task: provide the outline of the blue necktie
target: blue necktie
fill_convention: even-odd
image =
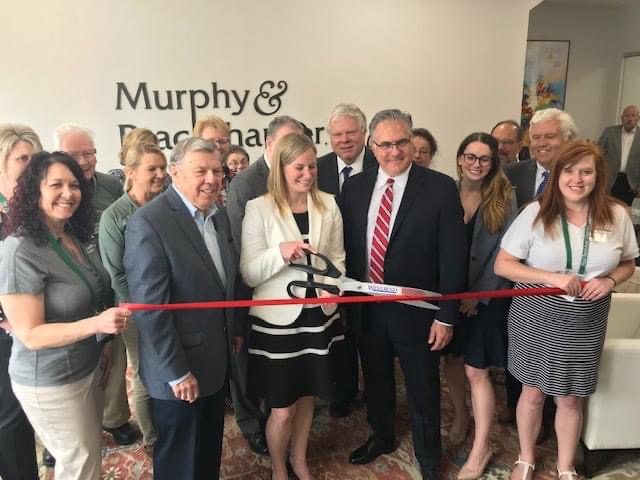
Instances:
[[[548,179],[549,175],[549,171],[544,171],[542,174],[542,181],[539,186],[536,192],[535,198],[536,196],[536,198],[542,195],[546,186]]]
[[[342,170],[341,173],[343,177],[343,181],[342,184],[349,178],[353,167],[349,166],[345,166]]]

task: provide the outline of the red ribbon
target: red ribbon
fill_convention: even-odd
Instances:
[[[349,296],[314,298],[296,298],[252,300],[235,300],[165,304],[145,304],[121,303],[120,307],[135,311],[182,310],[237,308],[243,308],[257,306],[325,304],[374,303],[382,303],[400,301],[410,301],[423,300],[429,302],[435,302],[470,299],[501,298],[524,296],[561,295],[566,294],[562,289],[553,287],[538,287],[536,288],[508,289],[445,294],[438,296],[406,295],[371,296]]]

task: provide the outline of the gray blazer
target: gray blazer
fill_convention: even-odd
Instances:
[[[610,191],[620,170],[621,164],[621,144],[622,124],[605,128],[598,142],[603,151],[607,166],[607,189]],[[634,189],[640,184],[640,129],[636,129],[636,133],[630,150],[626,168],[627,177],[631,188]]]
[[[520,162],[507,164],[504,168],[504,172],[515,189],[518,209],[534,199],[537,168],[537,162],[533,159],[529,159]]]
[[[484,224],[483,217],[483,209],[481,206],[478,210],[471,242],[468,271],[468,285],[470,291],[478,291],[510,288],[511,282],[505,278],[497,276],[494,272],[494,266],[495,260],[500,249],[500,243],[504,233],[516,215],[517,209],[515,193],[512,197],[511,209],[508,220],[503,228],[499,231],[495,233],[489,233]],[[481,300],[481,303],[488,304],[490,299],[486,298]]]
[[[249,200],[259,197],[267,192],[267,181],[270,170],[265,160],[263,154],[245,170],[236,175],[230,184],[227,196],[227,202],[226,206],[231,227],[231,231],[236,251],[240,252],[241,248],[241,241],[242,223],[244,216],[246,204]]]
[[[131,217],[126,228],[124,264],[128,282],[131,302],[159,304],[233,299],[233,287],[237,272],[238,256],[233,247],[228,219],[223,208],[214,217],[219,246],[227,275],[227,288],[224,287],[198,228],[183,202],[172,187],[138,210]],[[159,399],[176,400],[168,382],[178,379],[190,372],[198,379],[201,397],[214,394],[223,387],[227,375],[228,349],[226,322],[231,312],[219,309],[211,310],[148,311],[137,312],[134,318],[140,333],[139,344],[140,374],[151,396]]]

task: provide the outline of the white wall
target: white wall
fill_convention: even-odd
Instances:
[[[462,138],[473,130],[487,130],[499,119],[519,116],[528,11],[538,0],[458,0],[446,2],[439,0],[326,0],[321,2],[237,0],[233,2],[202,0],[175,2],[170,0],[89,2],[58,0],[54,2],[7,2],[0,39],[3,49],[3,72],[0,76],[0,121],[30,123],[40,134],[50,149],[53,127],[69,120],[95,129],[101,171],[115,166],[119,144],[118,125],[130,123],[172,133],[192,127],[189,110],[132,109],[125,103],[116,111],[116,84],[123,81],[133,92],[140,82],[147,82],[149,90],[210,90],[213,81],[222,89],[248,90],[252,100],[264,80],[286,80],[288,87],[278,114],[292,114],[314,128],[323,126],[330,110],[341,100],[359,104],[369,117],[381,108],[396,107],[411,111],[416,125],[432,129],[443,149],[435,167],[452,174],[454,152]],[[217,114],[246,134],[250,128],[264,129],[271,117],[258,115],[252,105],[239,115],[221,105],[200,110],[198,115]],[[328,151],[324,131],[319,137],[319,153]],[[263,149],[254,147],[251,152],[254,159]]]
[[[640,3],[636,1],[636,4],[620,10],[618,13],[618,23],[620,31],[620,36],[618,46],[619,51],[617,56],[621,58],[624,54],[633,52],[640,53]],[[635,102],[636,105],[640,105],[640,88],[636,88],[633,92],[629,92],[629,85],[626,86],[626,97],[619,109],[625,108],[629,101]],[[636,56],[628,65],[635,65],[634,71],[635,75],[633,85],[640,86],[640,73],[638,66],[640,57]],[[631,79],[627,70],[626,74],[627,80]],[[620,112],[616,112],[616,122],[618,118]]]
[[[597,139],[605,126],[620,123],[618,101],[622,58],[624,53],[640,51],[640,1],[628,7],[604,7],[588,5],[562,4],[544,2],[531,10],[528,38],[534,40],[571,40],[566,102],[565,109],[574,116],[583,137]]]
[[[618,9],[610,7],[601,7],[586,5],[567,5],[543,3],[531,10],[528,38],[532,40],[570,40],[569,67],[568,71],[565,108],[574,118],[583,137],[597,139],[604,128],[615,116],[618,94],[618,84],[620,64],[617,45],[619,36]]]

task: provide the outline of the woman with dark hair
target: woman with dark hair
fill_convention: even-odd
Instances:
[[[9,360],[12,343],[9,325],[0,306],[0,478],[7,480],[38,480],[38,475],[33,430],[12,391],[8,371]],[[30,127],[16,124],[0,124],[0,242],[4,239],[6,222],[8,211],[8,204],[13,195],[17,180],[35,152],[40,151],[42,147],[38,136]]]
[[[113,298],[108,275],[102,267],[95,247],[86,246],[94,231],[94,215],[87,183],[77,162],[66,154],[42,152],[35,155],[18,180],[14,195],[9,205],[8,236],[0,247],[0,300],[14,335],[9,372],[14,392],[33,427],[45,446],[57,459],[55,476],[57,480],[78,479],[100,479],[101,449],[102,399],[98,384],[109,372],[98,369],[101,350],[96,335],[121,333],[126,327],[130,311],[119,308],[110,308]]]
[[[468,458],[458,475],[458,480],[471,480],[481,477],[493,453],[489,440],[490,430],[494,415],[495,396],[487,367],[504,367],[506,356],[504,334],[509,301],[505,299],[485,299],[478,300],[463,300],[460,305],[461,321],[456,329],[455,338],[451,348],[453,354],[445,359],[445,368],[455,409],[456,417],[449,436],[451,444],[460,444],[465,440],[468,424],[464,382],[465,373],[470,385],[475,426],[474,442]],[[501,168],[497,141],[490,134],[479,132],[468,135],[459,146],[457,153],[457,166],[460,201],[464,209],[469,261],[468,265],[467,288],[471,291],[491,290],[509,287],[510,283],[493,272],[494,261],[499,250],[500,239],[516,210],[516,200],[510,183]]]
[[[414,128],[412,131],[412,142],[415,151],[414,156],[414,162],[426,168],[430,166],[432,161],[438,150],[438,146],[434,137],[427,129],[421,128]]]
[[[240,146],[236,145],[232,145],[229,149],[228,153],[224,159],[224,163],[228,168],[231,179],[237,174],[242,171],[248,168],[250,163],[248,154],[246,150]]]
[[[563,289],[568,296],[514,297],[510,308],[508,323],[509,343],[508,370],[524,385],[516,412],[520,447],[520,454],[511,476],[513,480],[532,479],[535,466],[535,443],[541,426],[542,408],[546,396],[554,396],[557,407],[555,425],[558,442],[558,479],[574,480],[578,478],[574,468],[575,454],[582,424],[584,400],[595,391],[600,357],[604,340],[612,289],[632,275],[638,247],[630,217],[623,206],[606,194],[606,166],[599,148],[590,142],[580,141],[564,145],[559,152],[542,198],[526,206],[504,235],[495,265],[495,273],[516,282],[516,288],[550,285]]]

